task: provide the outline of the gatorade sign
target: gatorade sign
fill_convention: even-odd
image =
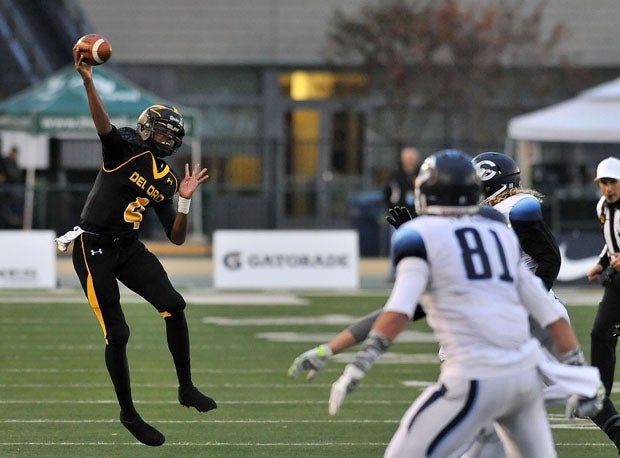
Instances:
[[[359,289],[359,279],[358,266],[359,262],[358,235],[355,230],[328,230],[318,231],[302,230],[280,231],[223,230],[214,232],[213,256],[214,266],[214,286],[218,288],[239,289],[271,289],[275,288],[288,289],[302,288],[335,289]]]

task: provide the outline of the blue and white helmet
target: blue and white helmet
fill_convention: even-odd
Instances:
[[[416,211],[421,214],[464,214],[477,212],[482,198],[481,181],[470,157],[461,151],[453,149],[446,149],[433,154],[424,161],[417,176],[415,183],[415,189]]]
[[[520,187],[520,170],[515,161],[507,155],[497,152],[484,152],[474,157],[473,162],[482,181],[484,198],[489,201],[508,189],[516,188]]]

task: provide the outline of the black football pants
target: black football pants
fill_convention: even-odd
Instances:
[[[167,342],[174,361],[180,386],[191,384],[189,340],[187,324],[184,313],[185,301],[172,285],[165,270],[155,255],[148,251],[140,241],[84,233],[74,241],[73,264],[89,302],[102,328],[106,343],[106,364],[114,385],[122,409],[128,410],[133,409],[130,391],[129,372],[126,355],[126,345],[129,338],[129,330],[120,303],[119,281],[153,305],[165,319]]]
[[[591,364],[599,369],[602,381],[605,387],[607,396],[611,393],[614,377],[616,361],[616,353],[617,337],[611,336],[611,330],[614,325],[620,322],[620,289],[612,283],[604,287],[604,293],[598,308],[591,331]],[[619,418],[617,410],[609,398],[606,398],[603,409],[598,415],[592,418],[594,422],[606,432],[611,425]]]
[[[118,333],[121,337],[125,332],[121,329],[126,325],[120,303],[120,295],[117,280],[152,304],[164,317],[184,309],[185,301],[172,285],[165,270],[155,255],[150,252],[139,240],[129,240],[84,233],[74,242],[73,259],[74,267],[89,301],[99,319],[107,340],[116,339]]]
[[[614,379],[616,359],[616,353],[617,337],[611,336],[611,330],[614,325],[620,322],[620,289],[613,284],[605,286],[603,296],[599,304],[591,332],[591,364],[599,369],[601,375],[601,379],[609,396]]]

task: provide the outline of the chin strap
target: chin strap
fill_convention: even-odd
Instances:
[[[494,199],[500,194],[504,192],[504,191],[508,189],[508,186],[504,183],[496,192],[489,196],[484,199],[482,203],[486,205],[490,205],[490,202]]]

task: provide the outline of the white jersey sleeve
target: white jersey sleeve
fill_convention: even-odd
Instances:
[[[411,319],[418,305],[419,299],[425,290],[429,274],[429,269],[426,261],[418,257],[405,257],[398,263],[396,279],[390,295],[384,307],[384,310],[405,314]]]

